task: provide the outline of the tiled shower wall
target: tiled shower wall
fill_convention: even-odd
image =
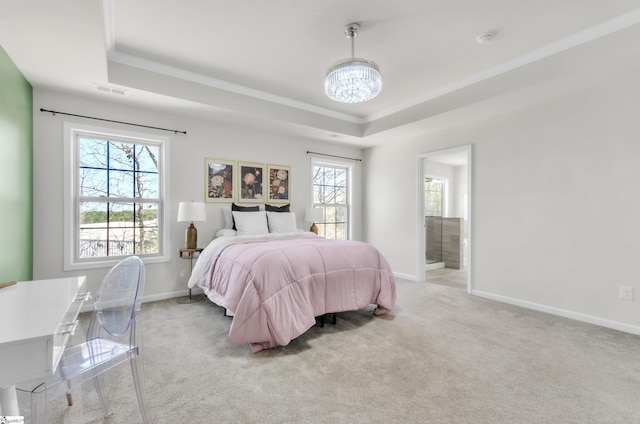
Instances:
[[[463,263],[463,218],[425,217],[425,227],[427,244],[426,249],[426,257],[427,263],[434,262],[444,262],[446,268],[458,269],[462,269]]]

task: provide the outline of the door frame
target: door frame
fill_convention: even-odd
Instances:
[[[467,250],[468,254],[467,263],[467,293],[471,295],[472,289],[472,216],[472,207],[473,203],[472,198],[472,144],[422,153],[418,155],[417,160],[418,176],[417,180],[418,204],[416,216],[417,216],[417,228],[421,229],[418,233],[418,254],[417,259],[418,281],[424,281],[425,271],[425,256],[426,244],[424,210],[424,160],[454,153],[466,153],[467,167],[467,203],[466,207],[467,219]]]

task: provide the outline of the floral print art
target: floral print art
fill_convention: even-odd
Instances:
[[[290,167],[277,165],[268,165],[269,179],[269,196],[268,200],[274,202],[288,202],[290,198],[289,196],[290,188]]]

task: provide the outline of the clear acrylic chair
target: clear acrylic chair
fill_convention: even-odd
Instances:
[[[94,383],[106,417],[112,413],[106,396],[103,373],[126,361],[130,362],[139,407],[144,423],[149,424],[149,420],[146,405],[142,356],[142,343],[139,318],[145,279],[144,264],[138,257],[132,256],[123,260],[111,269],[101,282],[95,300],[95,308],[88,328],[86,342],[65,349],[55,374],[46,381],[34,381],[17,385],[17,391],[30,393],[31,403],[31,424],[45,424],[47,420],[46,413],[46,401],[65,392],[70,406],[71,402],[70,394],[71,389],[92,379]]]

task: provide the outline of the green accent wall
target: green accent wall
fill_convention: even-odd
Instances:
[[[33,96],[32,87],[0,45],[0,282],[32,280],[33,265],[33,128]]]

